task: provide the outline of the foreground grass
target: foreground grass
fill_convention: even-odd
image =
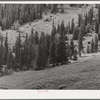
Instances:
[[[100,57],[100,53],[96,54],[88,55],[85,57],[83,57],[76,62],[75,62],[71,64],[60,66],[43,70],[41,71],[32,71],[20,72],[14,73],[11,75],[0,77],[0,88],[3,89],[60,89],[58,88],[67,89],[100,89]]]

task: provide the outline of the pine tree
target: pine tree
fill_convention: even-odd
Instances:
[[[30,40],[31,38],[31,42],[33,45],[35,41],[34,41],[35,39],[33,27],[31,30],[31,35]]]
[[[15,54],[16,66],[14,70],[20,69],[21,65],[21,39],[20,32],[19,34],[16,41],[15,46]]]
[[[1,72],[3,61],[3,54],[4,50],[3,43],[3,38],[0,32],[0,70]]]
[[[93,5],[92,8],[90,10],[90,25],[93,21],[93,12],[94,14],[93,9]]]
[[[70,21],[68,23],[68,32],[69,34],[71,30]]]
[[[51,26],[53,26],[51,34],[50,43],[49,58],[49,63],[53,64],[53,66],[55,66],[56,60],[56,45],[55,41],[56,29],[54,25],[54,21],[53,20],[53,25]]]
[[[81,50],[83,50],[83,30],[81,25],[79,32],[78,39],[78,45],[79,55],[81,58]]]
[[[100,4],[98,4],[98,21],[100,25]]]
[[[97,19],[96,20],[95,24],[95,28],[97,35],[99,32],[99,23]]]
[[[45,41],[47,41],[45,43],[46,47],[47,59],[49,58],[49,54],[50,44],[50,35],[48,33],[45,37]]]
[[[73,40],[77,40],[78,38],[79,32],[77,27],[75,27],[73,33],[73,37],[72,38]]]
[[[0,34],[0,72],[2,67],[1,65],[3,64],[3,54],[4,50],[2,38],[1,33]]]
[[[74,26],[75,28],[74,20],[72,17],[71,28],[71,34],[73,34]]]
[[[100,41],[100,3],[98,6],[98,21],[99,25],[97,26],[99,26],[99,30],[98,35]]]
[[[26,36],[24,44],[24,53],[22,57],[21,57],[23,61],[24,58],[24,60],[21,65],[23,66],[23,65],[27,67],[28,70],[29,68],[28,69],[29,65],[29,47],[28,49],[29,43],[28,34],[26,34]],[[22,53],[23,53],[23,52],[22,51]]]
[[[65,30],[64,21],[62,21],[61,26],[60,36],[59,41],[58,47],[59,53],[58,51],[59,55],[59,59],[61,60],[59,60],[62,65],[65,61],[66,63],[68,59],[67,60],[66,50],[65,37]]]
[[[60,25],[58,23],[57,29],[57,33],[61,32],[60,31]]]
[[[80,27],[82,18],[81,14],[79,14],[78,17],[78,27]]]
[[[83,33],[82,33],[84,36],[88,33],[86,31],[85,20],[82,20],[82,26],[81,24],[82,30]]]
[[[70,41],[69,52],[70,50],[69,55],[69,56],[71,60],[74,53],[74,43],[72,38]]]
[[[87,27],[88,21],[87,16],[87,12],[86,11],[85,20],[85,24]]]
[[[10,69],[12,69],[13,65],[12,67],[12,61],[13,57],[12,59],[12,53],[10,49],[7,56],[7,67]]]
[[[8,36],[6,32],[5,44],[4,42],[4,47],[3,60],[3,64],[6,65],[7,64],[7,60],[8,50]]]
[[[39,41],[39,35],[37,31],[35,33],[35,44],[37,45]]]
[[[38,47],[38,52],[36,58],[36,66],[35,70],[41,70],[45,68],[47,64],[47,61],[45,49],[45,37],[43,32],[42,31],[41,35]]]
[[[91,45],[91,53],[94,53],[94,43],[92,38]]]

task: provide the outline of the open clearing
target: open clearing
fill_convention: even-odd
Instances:
[[[96,53],[98,54],[89,54],[84,57],[80,58],[75,62],[65,65],[47,69],[39,71],[34,71],[16,72],[12,73],[11,75],[0,77],[0,88],[3,89],[58,89],[59,86],[65,86],[65,89],[100,89],[100,53]]]

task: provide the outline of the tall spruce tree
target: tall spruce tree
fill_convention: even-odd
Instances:
[[[8,50],[8,36],[6,31],[6,35],[4,44],[4,48],[3,59],[3,64],[6,65],[7,64],[7,60]]]
[[[86,11],[85,20],[85,24],[87,27],[88,21],[87,16],[87,12]]]
[[[72,39],[74,40],[78,40],[78,38],[79,32],[77,27],[75,27],[73,31],[73,35]]]
[[[35,33],[35,44],[37,45],[39,41],[39,35],[37,31]]]
[[[2,36],[0,32],[0,72],[2,67],[1,66],[3,63],[3,55],[4,49],[3,45]]]
[[[73,34],[74,26],[75,28],[74,20],[72,17],[71,28],[71,34]]]
[[[82,26],[81,25],[82,15],[80,13],[78,16],[78,27]]]
[[[16,66],[14,70],[20,69],[21,65],[21,39],[20,32],[16,40],[15,47],[15,58]]]
[[[56,60],[56,44],[55,39],[56,31],[56,27],[54,26],[54,22],[53,20],[52,29],[50,41],[50,45],[49,56],[49,63],[53,64],[53,66],[55,66]]]
[[[90,24],[92,24],[93,20],[93,12],[94,14],[93,9],[93,5],[92,8],[90,10]]]
[[[69,34],[71,30],[70,21],[68,23],[68,32]]]
[[[74,53],[74,43],[72,38],[70,41],[69,52],[69,56],[71,60]]]
[[[68,60],[67,57],[66,53],[66,49],[65,36],[65,30],[64,21],[62,21],[61,26],[60,36],[59,40],[59,44],[58,45],[60,46],[58,46],[60,50],[59,50],[58,54],[59,52],[59,59],[61,60],[59,60],[61,64],[62,64]]]
[[[33,45],[35,41],[35,37],[33,27],[31,30],[31,35],[30,40],[31,38],[31,42]]]
[[[36,58],[36,66],[35,70],[40,70],[44,69],[47,65],[47,59],[45,49],[45,37],[43,32],[42,31],[41,36],[39,42],[38,48],[38,52]]]
[[[58,23],[57,29],[57,33],[61,32],[60,31],[60,25]]]
[[[98,36],[100,41],[100,3],[98,6],[98,17],[99,29]]]
[[[26,36],[24,44],[24,53],[22,57],[21,56],[22,61],[24,58],[24,60],[21,65],[23,66],[23,65],[27,67],[28,70],[29,68],[28,69],[29,65],[29,47],[28,49],[29,43],[28,34],[26,32]]]
[[[48,33],[45,37],[45,41],[47,41],[45,43],[47,56],[47,60],[49,58],[49,54],[50,44],[50,35]]]
[[[99,23],[97,19],[96,18],[95,26],[95,30],[98,35],[99,32]]]
[[[81,50],[83,50],[83,33],[82,24],[79,30],[78,41],[78,45],[79,55],[81,58]]]
[[[7,56],[7,65],[8,69],[12,69],[13,68],[12,63],[12,58],[13,60],[12,55],[12,53],[10,49]]]
[[[93,39],[92,37],[91,46],[91,53],[94,53],[94,44]]]

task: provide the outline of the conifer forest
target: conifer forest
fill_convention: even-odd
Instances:
[[[100,63],[99,64],[100,55],[100,4],[0,4],[0,88],[3,89],[60,89],[100,89],[100,67],[99,69]]]

